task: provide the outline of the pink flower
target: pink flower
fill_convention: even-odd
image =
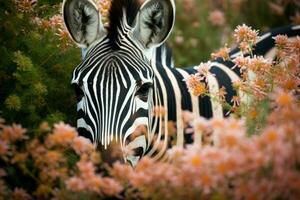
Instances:
[[[126,164],[122,164],[119,162],[117,162],[113,164],[113,168],[111,169],[110,174],[116,179],[122,183],[127,183],[129,180],[129,178],[133,172],[133,168],[130,166]]]
[[[245,42],[250,44],[253,45],[257,42],[258,38],[258,31],[256,30],[254,30],[250,27],[244,24],[241,26],[239,25],[234,31],[234,37],[237,43]]]
[[[227,45],[224,45],[226,46],[220,49],[216,52],[211,54],[211,58],[214,59],[220,58],[219,57],[223,59],[223,61],[229,60],[230,59],[229,55],[230,51],[230,48],[227,48]]]
[[[70,191],[74,191],[81,192],[86,190],[86,186],[84,182],[81,178],[77,177],[72,177],[65,181],[67,189],[72,190]]]
[[[25,189],[20,188],[15,188],[12,194],[13,199],[16,200],[28,200],[33,198],[24,190]]]
[[[82,160],[77,163],[77,166],[80,172],[80,176],[83,178],[87,179],[94,176],[95,172],[95,167],[93,163],[89,161],[82,161]]]
[[[220,10],[215,10],[211,12],[208,18],[208,20],[213,24],[211,25],[218,26],[224,26],[225,22],[226,22],[224,14],[224,12]]]
[[[232,61],[235,63],[235,64],[233,68],[237,67],[240,68],[241,73],[242,72],[246,70],[250,61],[250,58],[249,57],[239,56],[237,57]]]
[[[100,193],[100,187],[104,184],[103,181],[102,177],[95,175],[94,176],[88,177],[83,177],[86,184],[87,189],[92,192]]]
[[[73,140],[77,137],[77,133],[75,128],[74,128],[69,125],[68,125],[61,122],[59,123],[54,125],[54,129],[53,134],[49,135],[46,141],[46,144],[50,147],[57,145],[66,146],[68,146],[72,144]]]
[[[111,178],[103,178],[101,184],[100,182],[101,190],[105,195],[110,196],[117,196],[123,189],[123,188],[120,184],[120,183]]]
[[[197,75],[193,75],[193,74],[191,75],[186,79],[183,80],[186,81],[187,86],[189,90],[189,92],[191,92],[194,96],[198,96],[203,95],[207,92],[207,89],[205,84],[201,82],[201,78]]]
[[[204,81],[208,82],[208,76],[213,76],[215,75],[211,73],[210,70],[211,66],[211,62],[209,61],[205,63],[203,63],[201,62],[196,68],[195,66],[195,70],[197,70],[197,71],[196,75],[199,76],[200,81],[201,80],[206,80]]]
[[[175,37],[175,42],[178,46],[179,45],[183,44],[184,40],[185,39],[181,36],[179,35]]]
[[[7,154],[9,147],[6,141],[4,141],[0,140],[0,156],[5,156]]]
[[[25,135],[25,133],[28,131],[25,129],[21,127],[23,126],[16,124],[11,125],[13,126],[4,126],[2,132],[2,134],[0,136],[1,139],[5,141],[15,142],[15,141],[24,139],[28,138]]]
[[[72,143],[72,146],[75,151],[78,155],[85,153],[89,153],[95,150],[95,146],[90,142],[90,140],[81,136],[78,136],[77,138],[76,136]]]

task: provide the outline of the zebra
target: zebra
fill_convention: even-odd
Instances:
[[[217,117],[223,118],[226,114],[221,106],[213,102],[208,96],[202,97],[197,97],[190,94],[184,81],[189,75],[195,73],[195,68],[174,68],[171,50],[164,44],[173,29],[175,18],[175,4],[173,0],[112,0],[109,18],[109,26],[105,27],[101,20],[101,16],[96,4],[91,0],[63,0],[63,19],[70,36],[79,47],[86,49],[83,60],[73,71],[71,84],[74,86],[77,98],[77,128],[80,135],[89,139],[96,145],[108,147],[112,140],[118,141],[123,150],[128,149],[133,150],[134,154],[124,154],[124,160],[135,166],[144,154],[150,156],[154,159],[160,159],[164,157],[169,146],[167,121],[175,121],[177,130],[175,145],[182,146],[191,139],[185,137],[182,116],[184,109],[206,118]],[[234,63],[217,59],[211,62],[211,72],[216,75],[209,80],[209,92],[216,92],[220,87],[225,86],[227,93],[226,100],[229,101],[237,92],[233,89],[232,82],[240,79],[240,71],[232,68]],[[256,45],[254,54],[267,55],[273,52],[274,43],[272,37],[278,34],[286,34],[291,37],[299,34],[300,26],[289,26],[263,35]],[[141,125],[147,127],[147,134],[131,137],[132,133]],[[167,111],[158,115],[153,114],[154,106],[163,106]],[[233,58],[238,55],[239,51],[235,49],[229,54]]]

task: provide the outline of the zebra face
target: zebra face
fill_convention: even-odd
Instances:
[[[96,144],[101,144],[106,148],[112,140],[120,141],[122,149],[137,150],[134,155],[127,156],[123,157],[134,165],[137,161],[145,152],[148,146],[145,135],[140,135],[136,137],[132,137],[132,133],[141,125],[146,126],[148,131],[151,132],[153,93],[155,89],[155,75],[151,65],[152,53],[154,49],[162,44],[168,36],[174,24],[175,9],[173,0],[146,0],[142,5],[140,0],[113,0],[111,7],[109,20],[110,24],[108,27],[104,27],[97,7],[92,0],[65,0],[63,4],[63,13],[65,25],[71,37],[79,46],[87,49],[87,53],[84,58],[82,63],[76,67],[73,73],[72,82],[77,95],[77,112],[78,116],[77,123],[79,133],[88,138]]]
[[[140,58],[132,59],[133,53],[120,51],[104,51],[103,54],[91,54],[74,70],[73,74],[72,83],[75,89],[78,103],[77,104],[78,119],[77,126],[79,133],[94,142],[99,142],[106,147],[112,140],[121,141],[121,144],[128,145],[129,143],[128,139],[138,126],[143,125],[149,128],[149,117],[152,105],[152,95],[154,80],[154,73],[149,63],[146,59]],[[100,44],[101,48],[106,45]]]

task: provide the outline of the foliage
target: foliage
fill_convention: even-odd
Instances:
[[[231,33],[236,26],[240,24],[251,24],[251,26],[264,32],[271,28],[282,26],[292,23],[299,24],[300,6],[296,1],[288,0],[209,0],[176,0],[177,14],[175,26],[169,43],[173,50],[176,66],[188,66],[208,60],[211,52],[217,50],[222,44],[226,43],[230,46],[234,45]]]
[[[55,36],[56,29],[51,28],[54,26],[50,23],[37,26],[40,17],[47,19],[58,11],[58,6],[50,7],[48,2],[40,2],[36,5],[26,7],[27,4],[20,4],[10,1],[1,1],[0,14],[0,21],[1,25],[0,30],[1,37],[0,38],[1,45],[0,50],[0,115],[4,116],[8,122],[17,122],[34,127],[44,120],[55,122],[59,120],[64,120],[71,123],[75,121],[75,99],[70,86],[71,74],[73,68],[80,60],[80,50],[73,48],[65,47],[65,41],[61,41],[59,37]]]

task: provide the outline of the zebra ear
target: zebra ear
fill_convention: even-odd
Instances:
[[[71,37],[78,46],[85,48],[90,46],[94,41],[103,36],[105,32],[104,27],[101,21],[101,17],[96,4],[91,0],[64,0],[62,8],[63,12],[63,17],[65,25]]]
[[[136,20],[136,24],[134,30],[134,35],[141,43],[145,48],[149,48],[161,45],[168,37],[173,27],[175,19],[175,5],[173,0],[146,0],[142,5],[137,15]]]

